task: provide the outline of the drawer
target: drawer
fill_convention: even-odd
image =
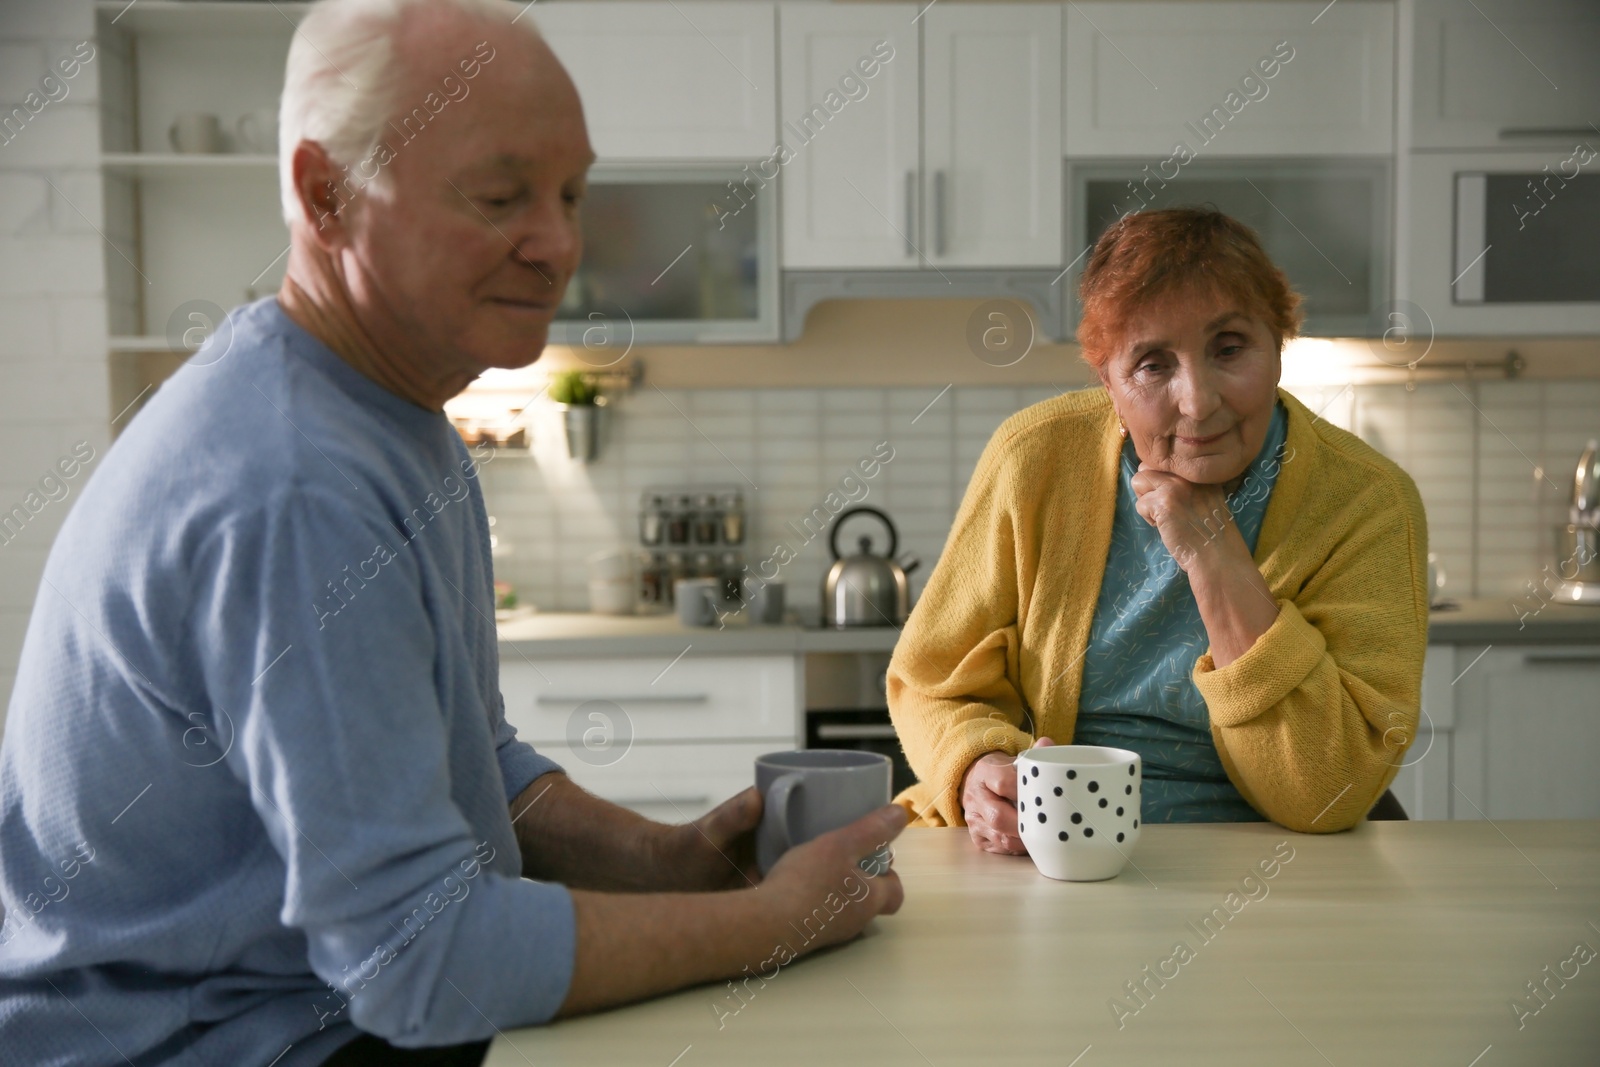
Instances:
[[[557,744],[535,746],[540,752],[559,763],[573,781],[592,793],[658,821],[672,823],[694,819],[754,783],[754,760],[762,755],[794,746],[788,738],[764,743],[635,744],[622,751],[598,754]]]
[[[525,741],[579,747],[679,741],[773,741],[772,749],[798,747],[802,735],[801,677],[795,656],[683,657],[679,659],[607,657],[502,662],[500,682],[508,719]]]

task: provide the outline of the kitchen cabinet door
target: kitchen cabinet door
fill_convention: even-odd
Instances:
[[[1600,5],[1587,0],[1418,0],[1413,7],[1413,146],[1420,148],[1527,148],[1541,144],[1570,149],[1572,139],[1594,137],[1600,103]]]
[[[775,6],[770,3],[679,0],[670,4],[627,0],[623,2],[540,4],[530,12],[579,89],[592,144],[600,160],[746,160],[770,156],[776,136]]]
[[[1394,5],[1386,2],[1310,3],[1075,3],[1066,5],[1065,54],[1065,140],[1067,156],[1171,156],[1180,143],[1196,156],[1388,154],[1393,151]]]
[[[918,4],[788,3],[780,5],[780,137],[788,159],[778,157],[782,175],[782,260],[785,268],[915,268],[924,262],[918,191],[920,165],[919,56]]]
[[[1452,818],[1511,819],[1600,818],[1600,777],[1594,770],[1600,763],[1600,647],[1566,646],[1499,648],[1491,646],[1478,663],[1470,664],[1476,649],[1462,648],[1457,655],[1469,663],[1456,684],[1456,721],[1453,752]]]
[[[1455,720],[1453,680],[1457,677],[1457,646],[1442,644],[1427,646],[1424,666],[1421,709],[1416,736],[1410,739],[1397,731],[1385,734],[1386,747],[1404,748],[1403,752],[1396,752],[1393,760],[1401,765],[1390,787],[1411,820],[1450,819],[1452,794],[1451,779],[1451,757]]]
[[[931,6],[923,15],[924,159],[922,190],[928,258],[936,265],[964,267],[1048,267],[1062,264],[1061,11],[1048,3]]]

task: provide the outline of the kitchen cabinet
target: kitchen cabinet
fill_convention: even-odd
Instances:
[[[506,717],[523,739],[561,764],[575,782],[596,794],[651,817],[671,822],[695,818],[753,782],[753,760],[765,752],[801,747],[803,740],[803,677],[797,657],[789,655],[693,656],[659,657],[507,658],[500,667]]]
[[[923,86],[924,168],[922,174],[923,240],[932,265],[961,267],[1059,265],[1062,249],[1061,76],[1059,62],[1061,10],[1054,5],[949,4],[929,8],[923,16]]]
[[[1451,749],[1451,818],[1463,819],[1600,818],[1600,777],[1594,770],[1600,763],[1600,647],[1587,645],[1457,648],[1459,680],[1454,686],[1454,725]]]
[[[916,4],[787,4],[780,6],[781,133],[794,158],[783,167],[783,261],[787,269],[1049,267],[1061,262],[1060,8],[1043,4],[943,5],[920,11]],[[878,58],[872,77],[856,64]]]
[[[915,4],[870,4],[852,5],[785,3],[779,7],[781,141],[793,156],[782,168],[782,259],[785,267],[840,268],[910,266],[918,265],[917,181],[920,170],[920,49]]]
[[[1600,109],[1600,65],[1595,62],[1600,45],[1600,6],[1589,0],[1417,0],[1412,6],[1414,46],[1412,50],[1412,148],[1526,148],[1539,145],[1569,149],[1573,138],[1590,138]]]
[[[542,3],[530,13],[579,89],[592,146],[601,160],[744,160],[770,157],[776,137],[777,78],[775,48],[776,16],[774,4],[757,2],[627,0],[618,3]]]
[[[1389,155],[1393,150],[1395,8],[1390,2],[1155,3],[1067,3],[1064,41],[1066,156],[1071,157],[1171,157],[1180,143],[1196,156]]]

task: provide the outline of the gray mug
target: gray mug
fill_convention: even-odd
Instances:
[[[785,587],[782,581],[763,581],[754,577],[746,577],[744,585],[747,618],[750,623],[771,624],[782,623],[785,604]]]
[[[764,877],[786,850],[858,819],[891,802],[892,762],[886,755],[858,750],[832,749],[811,749],[770,753],[755,760],[756,785],[763,798],[763,818],[757,834],[757,864]],[[873,877],[888,869],[888,845],[858,865]]]
[[[717,624],[723,587],[720,578],[686,578],[674,581],[673,590],[675,609],[679,622],[686,627],[707,627]]]

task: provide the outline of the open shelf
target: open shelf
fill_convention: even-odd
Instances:
[[[253,169],[276,169],[277,155],[231,153],[201,154],[106,152],[101,155],[102,168],[107,172],[145,177],[176,176],[209,173],[224,174]]]
[[[139,0],[131,4],[126,0],[96,0],[95,12],[120,30],[141,34],[185,34],[289,32],[312,5],[303,2],[244,0],[229,2],[194,0]]]

